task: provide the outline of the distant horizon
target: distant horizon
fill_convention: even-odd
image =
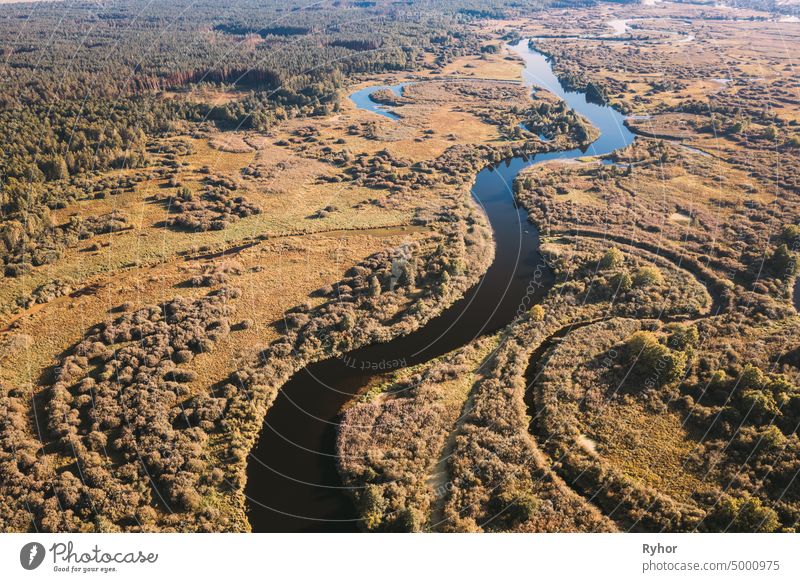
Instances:
[[[0,0],[0,4],[31,3],[41,3],[50,2],[54,3],[59,2],[63,2],[66,0]]]

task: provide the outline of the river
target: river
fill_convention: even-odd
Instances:
[[[369,86],[360,90],[356,91],[350,95],[350,99],[360,108],[394,120],[401,119],[398,115],[391,111],[390,107],[379,103],[371,99],[371,95],[376,92],[382,90],[386,90],[391,92],[396,96],[401,97],[403,93],[403,88],[410,83],[401,83],[393,86],[382,85],[374,86]]]
[[[460,347],[481,336],[502,329],[515,318],[523,298],[528,298],[528,307],[540,301],[553,282],[553,275],[546,267],[539,252],[539,232],[528,220],[525,211],[516,205],[512,189],[513,181],[523,169],[543,161],[606,154],[630,144],[635,136],[624,125],[624,116],[612,108],[588,102],[584,93],[565,90],[555,76],[547,59],[524,42],[509,47],[525,61],[523,79],[527,86],[545,88],[565,100],[569,106],[584,116],[601,131],[600,137],[587,148],[545,153],[528,158],[516,157],[479,172],[471,191],[476,203],[484,209],[494,233],[495,259],[479,283],[440,315],[415,332],[386,343],[368,346],[349,353],[346,358],[334,358],[312,364],[295,374],[284,386],[266,415],[261,436],[248,461],[246,493],[249,520],[254,532],[358,531],[357,511],[338,473],[336,451],[337,422],[341,409],[376,373],[361,370],[359,363],[404,360],[406,365],[422,363]],[[376,86],[364,89],[352,95],[356,104],[401,123],[402,119],[385,107],[378,107],[368,96],[380,88],[398,91],[398,87]],[[532,294],[528,291],[532,280],[537,283]]]

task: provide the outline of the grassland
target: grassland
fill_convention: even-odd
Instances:
[[[406,332],[438,313],[476,281],[493,257],[484,217],[472,207],[467,188],[473,174],[488,154],[509,148],[507,108],[532,106],[519,84],[487,84],[463,78],[457,67],[474,68],[470,57],[459,58],[431,80],[415,79],[398,111],[402,124],[356,108],[345,96],[362,85],[348,85],[334,114],[317,120],[289,119],[269,132],[222,131],[206,123],[181,125],[176,135],[147,144],[147,165],[135,170],[111,171],[89,179],[84,188],[95,193],[47,213],[52,224],[81,224],[95,216],[116,216],[124,227],[67,243],[56,258],[5,281],[0,291],[2,383],[13,387],[5,405],[20,417],[6,438],[21,450],[42,437],[47,445],[35,463],[38,471],[75,495],[59,502],[75,506],[70,514],[56,513],[45,485],[24,495],[38,529],[91,529],[91,515],[102,514],[106,528],[247,530],[242,493],[246,453],[261,428],[259,422],[288,370],[328,354],[332,347],[318,349],[312,328],[287,329],[286,322],[305,312],[312,325],[335,304],[351,311],[341,294],[330,302],[319,291],[348,283],[355,294],[358,283],[342,277],[357,264],[373,269],[397,249],[415,249],[417,270],[407,288],[381,294],[381,301],[353,299],[362,331],[371,329],[375,336],[341,337],[353,345]],[[170,445],[193,459],[181,468],[167,470],[157,459],[168,453],[144,427],[135,430],[135,445],[105,445],[115,423],[86,410],[84,392],[96,377],[108,378],[115,361],[126,361],[139,379],[129,389],[145,389],[162,367],[148,365],[164,356],[154,348],[165,340],[180,368],[178,384],[159,384],[162,396],[179,407],[158,412],[142,402],[142,417],[153,414],[152,427],[187,409],[210,421],[197,447],[189,444],[197,427],[169,432]],[[191,355],[182,340],[147,331],[164,324],[154,314],[177,312],[199,320],[209,330],[190,340]],[[497,81],[519,78],[520,63],[504,54],[478,58]],[[163,98],[229,104],[242,97],[231,90],[164,93]],[[127,458],[135,450],[148,457],[144,468],[165,479],[148,493],[129,481],[140,470]],[[289,331],[308,344],[292,359],[277,355]],[[393,174],[418,163],[437,165],[414,184]],[[32,398],[49,420],[46,427],[27,415],[19,403]],[[457,413],[469,387],[459,384],[458,396],[442,401],[449,419]],[[97,399],[119,399],[118,385],[97,379]],[[26,528],[26,511],[8,510],[6,528]],[[82,466],[97,467],[93,478],[78,484],[72,470]],[[394,83],[409,78],[401,74],[369,79],[368,83]],[[452,274],[446,287],[438,278],[443,267]],[[16,469],[7,476],[9,484],[22,482]],[[210,476],[210,467],[222,467],[223,476]],[[139,350],[129,341],[143,333]],[[374,169],[369,177],[360,171],[365,163]],[[93,509],[83,508],[79,499],[90,499]],[[85,360],[86,350],[103,360]]]
[[[287,115],[265,130],[228,128],[205,121],[183,121],[170,135],[147,141],[146,163],[137,168],[88,174],[78,200],[43,212],[55,228],[109,220],[115,227],[66,236],[58,256],[3,278],[0,287],[0,435],[5,451],[0,519],[1,530],[98,531],[246,531],[244,470],[265,413],[288,376],[310,362],[412,331],[442,311],[478,280],[494,258],[487,220],[470,199],[469,188],[477,170],[514,152],[574,148],[579,128],[588,142],[596,133],[544,91],[531,97],[520,84],[522,64],[500,48],[503,38],[537,36],[564,82],[578,89],[592,86],[610,103],[639,117],[626,122],[639,135],[632,146],[607,158],[539,165],[520,175],[514,193],[543,235],[543,250],[558,281],[545,300],[496,335],[478,340],[440,359],[378,380],[346,410],[338,439],[343,479],[354,487],[365,530],[374,531],[794,531],[799,518],[800,323],[791,299],[800,247],[798,79],[793,64],[800,28],[758,12],[664,3],[653,6],[599,6],[470,23],[474,47],[457,55],[423,54],[413,70],[351,76],[323,116]],[[393,106],[397,121],[356,108],[346,95],[367,85],[412,82]],[[249,95],[223,84],[159,93],[163,100],[238,107]],[[548,142],[520,131],[519,123],[545,103],[552,112],[545,125],[571,128]],[[407,266],[400,285],[388,285],[399,256]],[[628,30],[617,35],[607,22],[625,19]]]
[[[796,475],[798,372],[797,314],[790,301],[797,271],[797,162],[797,83],[790,48],[800,30],[762,13],[662,3],[652,7],[612,6],[549,12],[542,19],[494,21],[497,31],[541,37],[536,45],[553,56],[557,75],[578,90],[592,83],[611,104],[637,115],[626,122],[639,135],[633,145],[601,163],[595,159],[547,163],[523,172],[515,185],[517,196],[545,237],[544,249],[559,281],[543,303],[505,330],[474,384],[447,448],[447,482],[438,476],[426,493],[447,492],[435,506],[416,497],[398,510],[396,496],[406,491],[403,477],[370,473],[355,481],[371,487],[363,512],[371,528],[405,528],[452,531],[794,531],[798,522]],[[430,471],[439,453],[426,452],[414,462]],[[389,423],[395,443],[411,436],[402,424]],[[374,457],[362,450],[347,466],[368,465]],[[358,430],[350,443],[342,442],[340,450],[352,453],[351,443],[370,443]],[[625,20],[628,29],[620,34],[609,28],[610,20]],[[389,412],[380,404],[364,404],[364,410]],[[387,429],[367,422],[372,436]]]

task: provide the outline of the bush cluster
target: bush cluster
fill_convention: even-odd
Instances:
[[[55,262],[60,258],[64,250],[77,244],[77,242],[101,234],[106,234],[132,228],[126,216],[116,211],[104,215],[84,217],[75,215],[62,225],[53,225],[46,208],[40,208],[38,212],[15,216],[3,222],[0,226],[0,251],[4,265],[4,274],[8,277],[14,277],[30,272],[32,268]]]
[[[14,509],[3,513],[3,529],[50,531],[100,531],[158,529],[226,529],[226,523],[204,498],[221,484],[221,478],[206,462],[208,439],[220,426],[228,400],[190,388],[197,376],[188,365],[196,355],[213,350],[215,341],[229,333],[230,299],[238,296],[237,290],[225,288],[193,301],[180,298],[125,313],[95,327],[59,362],[53,386],[47,391],[45,405],[46,425],[39,425],[49,453],[41,456],[42,444],[18,434],[24,422],[18,405],[12,402],[2,408],[2,505]],[[29,520],[23,527],[22,512],[28,512]],[[30,451],[30,456],[20,455],[20,451]]]
[[[236,220],[261,213],[261,209],[241,196],[236,194],[237,184],[225,178],[206,177],[203,191],[198,196],[186,187],[179,188],[176,193],[168,198],[166,202],[172,214],[167,221],[168,225],[178,228],[194,231],[221,230]]]

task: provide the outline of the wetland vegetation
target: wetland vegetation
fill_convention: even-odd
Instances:
[[[256,3],[139,3],[119,0],[106,3],[0,5],[0,136],[0,531],[191,531],[310,530],[413,531],[796,531],[800,515],[800,325],[796,290],[800,255],[800,82],[792,61],[800,42],[800,24],[783,18],[792,8],[742,0],[731,9],[696,3],[622,3],[519,1]],[[549,58],[552,79],[525,74],[527,41]],[[280,455],[303,460],[303,467],[285,475]],[[586,94],[586,106],[616,112],[602,119],[571,98]],[[290,431],[292,402],[308,422]],[[320,384],[335,367],[339,384]]]

